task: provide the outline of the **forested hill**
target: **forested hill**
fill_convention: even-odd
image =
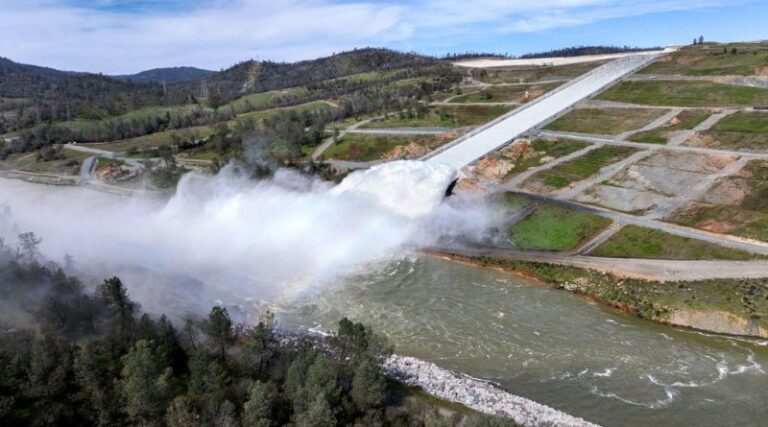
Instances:
[[[138,83],[174,83],[190,81],[199,79],[207,75],[214,73],[214,71],[206,70],[194,67],[185,66],[181,67],[157,68],[140,72],[135,74],[111,76],[117,80]]]
[[[140,106],[163,103],[161,86],[122,82],[109,77],[97,74],[68,72],[42,67],[17,63],[5,58],[0,58],[0,97],[5,101],[15,101],[14,106],[21,105],[12,117],[4,117],[18,121],[21,128],[51,120],[66,120],[76,118],[92,118],[118,114]]]
[[[290,63],[246,61],[219,72],[210,72],[189,67],[156,69],[130,76],[111,77],[99,74],[66,72],[48,68],[17,63],[0,57],[0,113],[12,106],[13,114],[0,114],[0,133],[19,130],[46,123],[78,119],[101,119],[146,106],[167,106],[199,102],[199,98],[210,100],[210,106],[214,107],[248,94],[312,84],[325,81],[328,90],[322,91],[336,95],[359,89],[359,85],[350,86],[341,81],[329,83],[328,81],[356,74],[401,69],[416,76],[426,67],[441,65],[437,59],[384,49],[367,48],[342,53],[320,59]],[[165,87],[157,80],[165,80]]]
[[[610,54],[630,52],[638,52],[661,49],[660,47],[643,48],[624,46],[581,46],[577,47],[571,47],[543,52],[531,53],[519,56],[522,58],[537,58],[560,57],[565,57],[589,55],[595,55]]]
[[[410,53],[404,53],[386,49],[366,48],[341,53],[322,58],[292,63],[280,63],[268,61],[245,61],[223,71],[204,76],[200,81],[188,82],[177,85],[170,90],[183,93],[198,93],[203,90],[203,94],[226,99],[231,99],[245,94],[285,88],[310,85],[357,74],[372,72],[382,72],[399,69],[408,69],[412,71],[440,64],[438,59]]]

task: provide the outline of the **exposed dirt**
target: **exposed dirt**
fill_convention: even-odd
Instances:
[[[697,132],[686,141],[684,145],[690,146],[708,148],[720,146],[720,142],[712,134],[708,133],[699,133]]]
[[[717,184],[706,193],[702,199],[705,202],[715,204],[730,205],[737,206],[741,204],[746,196],[749,185],[743,178],[733,178],[722,181]]]
[[[663,195],[648,191],[640,191],[629,188],[625,188],[609,185],[598,185],[593,187],[583,194],[579,196],[576,200],[580,202],[598,205],[623,212],[637,214],[643,214],[659,206],[670,203],[670,198]]]
[[[753,320],[740,317],[728,312],[722,311],[701,311],[693,309],[686,309],[673,312],[666,321],[670,324],[726,334],[750,336],[768,337],[768,331],[761,327]]]
[[[95,174],[98,179],[103,181],[113,183],[123,181],[131,177],[132,173],[131,169],[126,168],[118,165],[109,165],[98,171]]]
[[[383,160],[390,161],[417,158],[426,155],[430,150],[430,148],[424,145],[418,144],[414,142],[411,142],[405,145],[400,145],[393,148],[383,155]]]
[[[519,139],[514,142],[500,151],[498,155],[492,155],[484,158],[477,162],[472,171],[479,179],[484,180],[498,181],[507,176],[521,158],[527,158],[536,154],[530,147],[530,141],[523,139]]]
[[[643,164],[657,166],[666,168],[699,173],[714,173],[719,171],[738,159],[737,155],[710,155],[697,153],[678,151],[663,151],[647,158],[642,161]]]

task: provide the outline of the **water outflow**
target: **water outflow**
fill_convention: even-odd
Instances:
[[[119,274],[148,311],[161,312],[173,307],[207,310],[216,302],[241,305],[245,301],[264,302],[287,301],[308,289],[320,287],[352,272],[363,270],[372,262],[393,258],[446,238],[480,234],[490,226],[491,211],[478,203],[462,203],[460,198],[443,203],[445,191],[457,174],[448,167],[415,161],[399,161],[353,173],[337,186],[287,170],[278,171],[272,179],[254,182],[230,166],[214,177],[189,174],[182,178],[174,195],[167,202],[114,196],[80,188],[49,187],[0,179],[0,202],[8,206],[11,220],[0,226],[0,233],[12,241],[16,233],[32,230],[44,238],[41,250],[56,261],[71,254],[80,268],[98,278]]]
[[[398,161],[375,166],[367,170],[355,172],[342,181],[339,185],[332,189],[331,193],[337,195],[351,195],[363,197],[393,212],[412,218],[420,217],[434,212],[445,197],[447,190],[457,178],[457,171],[448,166],[437,164],[430,164],[419,161]]]

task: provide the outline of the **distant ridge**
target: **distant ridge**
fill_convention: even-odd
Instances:
[[[118,75],[112,77],[118,80],[136,83],[174,83],[185,82],[199,79],[210,74],[214,73],[214,71],[207,70],[194,67],[183,66],[180,67],[156,68],[129,75]]]
[[[659,47],[642,48],[625,46],[578,46],[552,50],[545,52],[528,53],[520,56],[519,58],[526,59],[558,57],[566,57],[592,55],[614,54],[618,53],[637,52],[659,50],[663,48]]]

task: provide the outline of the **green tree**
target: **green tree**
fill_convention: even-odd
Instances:
[[[309,368],[315,360],[316,354],[312,349],[302,349],[297,355],[290,365],[287,371],[283,387],[284,393],[287,399],[296,405],[303,405],[303,395],[302,391],[306,375]],[[301,399],[302,403],[296,403]]]
[[[165,419],[166,425],[169,427],[203,427],[200,416],[189,399],[183,396],[177,396],[169,406],[166,412]]]
[[[116,318],[119,325],[120,333],[124,336],[132,336],[135,320],[135,314],[138,310],[138,305],[129,298],[127,291],[122,282],[118,277],[113,277],[106,280],[99,288],[99,294],[104,304],[111,313],[111,318]]]
[[[228,400],[225,400],[219,407],[213,422],[214,427],[237,427],[240,425],[234,404]]]
[[[309,405],[307,409],[296,416],[296,425],[299,427],[332,427],[336,425],[336,419],[325,395],[323,393],[316,395]]]
[[[97,343],[86,343],[76,352],[74,366],[76,380],[82,391],[85,405],[94,414],[89,417],[94,424],[105,426],[117,424],[120,416],[119,400],[115,390],[113,378],[117,376],[117,369],[113,369],[109,355],[103,355]]]
[[[354,372],[350,394],[353,401],[359,409],[363,412],[379,406],[383,403],[386,393],[386,381],[378,365],[377,365],[369,359],[363,359],[358,364]]]
[[[169,381],[172,373],[171,368],[166,366],[162,356],[158,355],[153,343],[140,339],[123,359],[122,377],[120,381],[121,390],[125,400],[124,409],[133,422],[143,425],[153,425],[161,418],[166,407],[169,394]]]
[[[194,352],[189,359],[188,366],[190,374],[188,388],[189,392],[196,396],[200,396],[216,392],[225,386],[227,379],[227,373],[218,361],[209,357],[205,354],[201,352]]]
[[[272,425],[272,408],[273,400],[271,391],[268,384],[257,381],[250,386],[248,393],[248,399],[244,404],[242,422],[244,426],[257,427],[268,427]]]
[[[205,333],[212,339],[216,346],[219,356],[222,361],[226,359],[226,351],[229,345],[234,341],[233,324],[226,309],[217,305],[212,309],[204,326]]]
[[[22,388],[24,397],[33,402],[34,411],[33,425],[57,425],[66,424],[74,416],[73,409],[75,405],[72,401],[74,386],[74,375],[70,346],[60,341],[49,338],[35,341],[32,347],[26,381]]]
[[[274,314],[268,311],[256,326],[246,332],[244,342],[243,357],[248,367],[257,377],[261,377],[263,367],[266,363],[268,369],[268,364],[273,354],[271,347],[274,330]]]

